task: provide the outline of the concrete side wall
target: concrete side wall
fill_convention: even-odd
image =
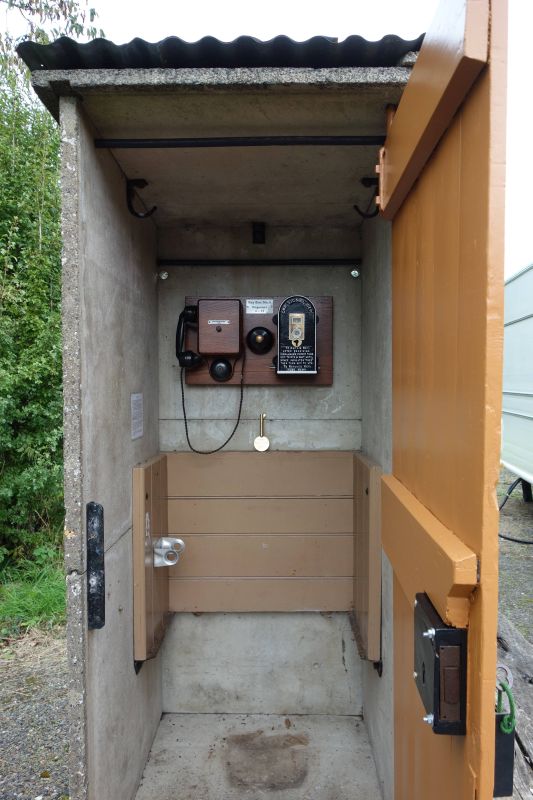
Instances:
[[[244,268],[240,267],[168,267],[169,278],[160,284],[159,342],[160,446],[163,451],[187,450],[180,393],[180,370],[175,357],[175,332],[178,315],[186,295],[263,297],[301,293],[305,295],[332,295],[334,306],[334,384],[330,387],[245,387],[241,424],[228,450],[252,450],[254,437],[258,435],[258,419],[261,412],[266,412],[266,431],[273,449],[290,450],[331,449],[353,450],[361,447],[361,401],[360,284],[350,276],[350,266],[329,268],[287,267]],[[208,387],[186,387],[186,402],[191,440],[195,446],[204,449],[218,446],[232,430],[239,404],[238,387]],[[180,237],[187,236],[186,257],[250,257],[250,248],[244,253],[231,247],[231,232],[220,238],[204,233],[202,250],[199,234],[164,231],[158,247],[161,256],[183,258],[184,247]],[[270,238],[267,252],[253,253],[254,257],[296,257],[305,249],[306,256],[313,254],[307,239],[312,235],[306,228],[279,233]],[[351,231],[332,238],[329,251],[359,252],[357,238]],[[318,255],[324,257],[328,248],[322,244]]]
[[[364,261],[362,271],[362,408],[363,414],[362,451],[382,466],[385,473],[392,470],[392,284],[390,224],[380,220],[374,220],[363,225]],[[394,792],[393,660],[393,602],[392,571],[388,558],[382,552],[382,649],[383,671],[381,679],[371,663],[365,662],[363,672],[364,702],[364,714],[373,748],[379,780],[384,800],[392,800]]]
[[[108,800],[133,798],[161,713],[161,671],[159,661],[146,664],[138,676],[134,672],[132,632],[131,467],[158,451],[157,414],[157,305],[155,271],[155,230],[150,222],[136,221],[126,210],[124,178],[108,152],[94,150],[92,132],[75,101],[67,97],[62,103],[64,260],[65,440],[67,527],[66,533],[69,597],[69,654],[73,677],[73,706],[72,800]],[[91,500],[104,506],[105,536],[106,624],[102,630],[87,631],[86,617],[85,506]],[[144,394],[144,435],[133,442],[131,437],[130,394],[139,392]]]

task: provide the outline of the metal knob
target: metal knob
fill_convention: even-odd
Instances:
[[[434,714],[430,713],[423,716],[423,722],[429,725],[433,725],[434,719]]]
[[[429,628],[425,631],[423,631],[422,636],[431,640],[435,639],[435,632],[436,634],[435,628],[431,627],[432,628]]]

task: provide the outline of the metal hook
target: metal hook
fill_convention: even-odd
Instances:
[[[133,199],[136,189],[144,189],[149,183],[144,179],[126,179],[126,194],[127,206],[130,213],[137,218],[142,219],[148,218],[154,213],[158,206],[153,206],[149,211],[141,212],[136,211],[133,206]]]
[[[376,206],[375,210],[369,213],[365,212],[364,212],[356,205],[352,206],[356,212],[364,219],[370,219],[376,217],[379,213],[379,208],[380,207]]]
[[[375,197],[379,196],[378,195],[379,180],[375,177],[363,177],[361,180],[361,184],[366,188],[375,187]],[[376,217],[379,213],[379,206],[376,205],[376,207],[373,211],[369,213],[361,210],[357,205],[352,206],[356,212],[364,219],[370,219]]]

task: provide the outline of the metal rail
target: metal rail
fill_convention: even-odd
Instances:
[[[384,144],[385,135],[356,135],[350,136],[318,135],[316,136],[255,136],[221,137],[165,138],[101,138],[95,140],[95,148],[124,149],[161,149],[194,148],[247,147],[309,146],[380,146]]]
[[[157,261],[158,267],[191,266],[249,266],[253,267],[268,266],[350,266],[354,267],[361,265],[361,258],[343,259],[261,259],[186,259],[162,258]]]

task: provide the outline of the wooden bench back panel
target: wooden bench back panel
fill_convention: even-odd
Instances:
[[[186,453],[167,453],[169,534],[179,536],[186,542],[186,551],[180,563],[169,571],[170,611],[245,611],[350,610],[353,602],[353,454],[349,452],[276,452],[265,453],[222,453],[208,457]]]

